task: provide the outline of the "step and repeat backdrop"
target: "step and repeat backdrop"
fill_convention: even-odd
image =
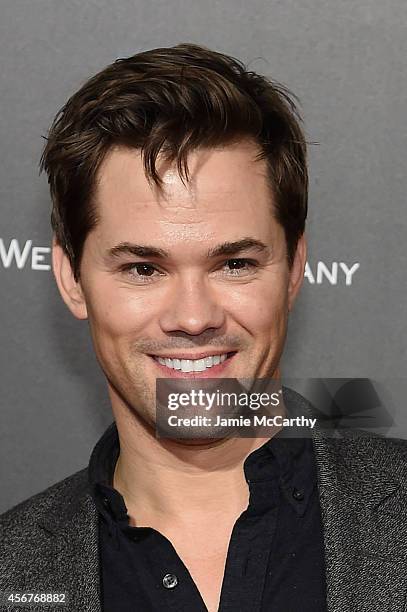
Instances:
[[[302,293],[291,316],[282,372],[289,377],[403,379],[406,371],[407,193],[406,153],[407,47],[405,31],[407,4],[399,0],[382,3],[376,0],[344,1],[217,0],[207,4],[194,0],[157,1],[139,0],[56,1],[52,0],[2,0],[0,10],[0,91],[1,99],[0,230],[1,412],[0,423],[1,489],[0,512],[86,465],[93,445],[112,419],[105,383],[92,351],[87,322],[74,320],[58,296],[51,269],[50,199],[45,176],[39,174],[38,166],[46,132],[58,108],[91,75],[116,59],[151,48],[191,41],[237,57],[253,69],[283,83],[299,97],[309,146],[310,187],[308,229],[309,252]]]

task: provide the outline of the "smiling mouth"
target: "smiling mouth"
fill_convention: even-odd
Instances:
[[[232,352],[213,355],[209,355],[195,359],[185,359],[170,357],[166,357],[151,355],[151,356],[155,362],[166,369],[169,375],[196,374],[200,374],[208,372],[212,372],[215,374],[223,370],[226,364],[236,353],[236,351]]]

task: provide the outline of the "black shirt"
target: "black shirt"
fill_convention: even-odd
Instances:
[[[323,538],[312,440],[308,438],[293,438],[278,434],[252,453],[244,461],[244,471],[250,492],[249,505],[235,522],[229,545],[220,599],[219,612],[326,612],[326,595]],[[127,510],[122,495],[111,486],[115,465],[120,451],[117,427],[113,422],[94,448],[89,465],[89,479],[92,496],[99,511],[99,544],[101,571],[102,608],[104,612],[166,611],[179,612],[205,612],[207,608],[191,576],[169,540],[156,530],[148,527],[133,527],[128,524]]]

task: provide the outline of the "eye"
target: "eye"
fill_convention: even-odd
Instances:
[[[154,266],[150,264],[140,263],[142,264],[136,264],[133,269],[137,272],[138,275],[143,276],[152,276],[155,270]]]
[[[257,261],[245,258],[233,258],[235,259],[230,259],[225,262],[224,266],[227,267],[227,271],[229,275],[236,276],[242,276],[253,271],[254,268],[258,267]]]
[[[150,282],[156,277],[163,274],[152,264],[142,262],[134,264],[134,263],[124,265],[121,269],[121,271],[126,273],[135,280],[142,283]]]

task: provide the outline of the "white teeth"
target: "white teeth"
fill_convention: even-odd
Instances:
[[[198,359],[200,360],[195,360],[193,363],[194,371],[204,371],[206,368],[205,359]]]
[[[194,367],[193,366],[193,361],[191,360],[183,360],[182,358],[181,363],[181,371],[184,372],[189,372],[193,371]]]
[[[195,360],[187,359],[175,359],[158,357],[154,358],[161,364],[171,369],[181,370],[183,372],[193,372],[191,371],[201,372],[225,361],[227,354],[215,355]]]

